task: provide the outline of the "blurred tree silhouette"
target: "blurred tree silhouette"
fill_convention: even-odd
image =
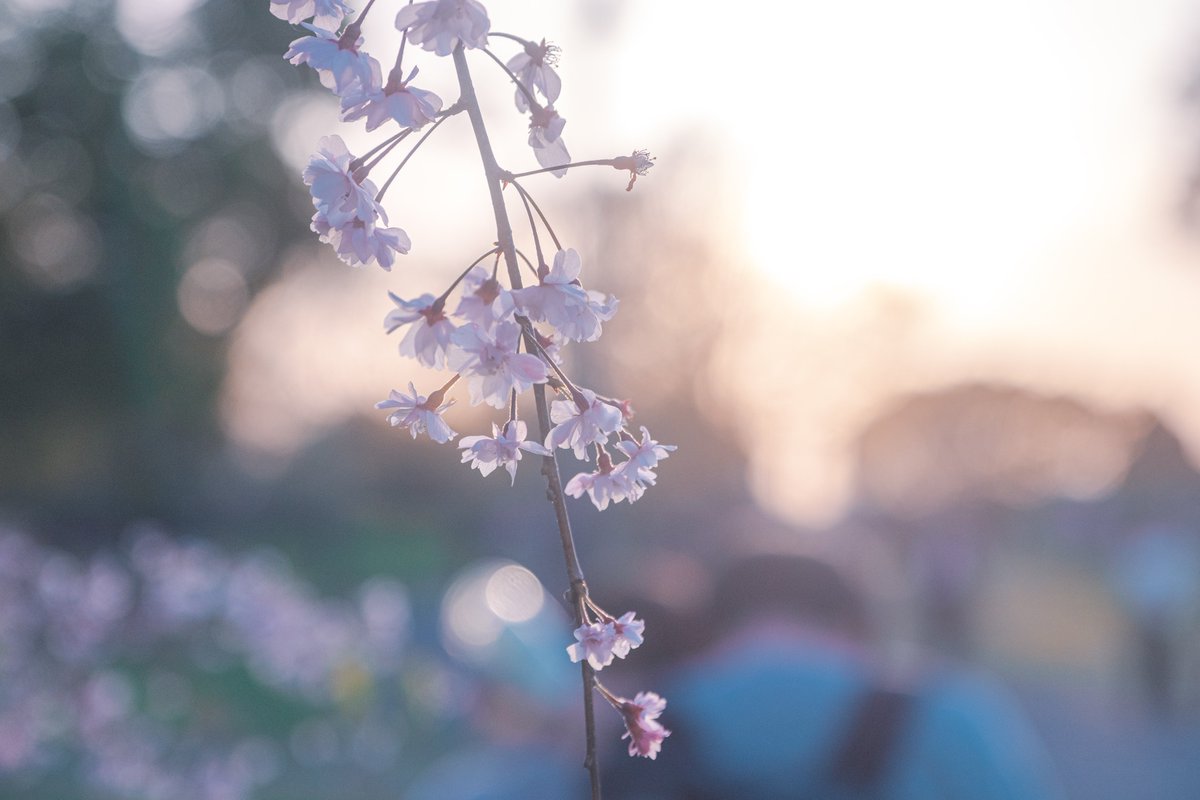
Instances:
[[[250,294],[270,279],[281,248],[307,227],[289,199],[297,190],[270,147],[269,124],[274,108],[304,77],[278,59],[290,36],[263,4],[213,0],[158,31],[157,53],[140,52],[122,37],[114,4],[77,2],[48,10],[24,3],[0,12],[7,35],[0,42],[0,63],[23,66],[26,82],[8,71],[8,101],[0,105],[0,312],[0,505],[32,517],[115,522],[142,514],[170,520],[196,505],[207,465],[221,447],[212,404],[223,364],[223,330],[198,331],[181,316],[178,301],[187,267],[208,257],[233,268],[234,295],[243,280]],[[200,273],[197,302],[220,301],[222,287]],[[153,52],[153,37],[138,43]]]

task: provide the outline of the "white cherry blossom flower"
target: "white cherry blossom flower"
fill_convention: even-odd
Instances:
[[[555,330],[551,329],[548,333],[544,333],[534,328],[534,335],[541,349],[540,351],[544,357],[559,365],[562,365],[562,349],[566,344],[568,340]]]
[[[406,232],[399,228],[382,227],[370,222],[353,219],[338,227],[332,227],[319,213],[314,216],[311,227],[318,234],[321,241],[331,244],[340,259],[351,266],[358,266],[375,261],[382,269],[390,271],[395,261],[395,253],[407,254],[411,247],[411,242]]]
[[[531,130],[530,138],[536,160],[541,167],[550,169],[553,176],[560,178],[566,175],[568,170],[564,165],[571,163],[571,157],[565,143],[561,137],[553,141],[538,145],[533,144],[536,135]]]
[[[632,166],[631,171],[638,175],[646,175],[649,169],[653,167],[655,162],[655,158],[649,155],[648,150],[636,150],[631,154]]]
[[[575,456],[581,460],[587,458],[587,448],[593,444],[604,444],[610,435],[621,427],[623,418],[619,409],[596,398],[595,392],[581,388],[578,392],[581,403],[571,400],[555,400],[551,405],[550,417],[556,425],[548,434],[545,444],[550,448],[560,447],[573,449]]]
[[[629,755],[647,757],[653,760],[661,749],[663,740],[670,735],[670,731],[665,728],[656,720],[666,708],[666,701],[654,692],[639,692],[632,701],[624,699],[619,700],[620,710],[628,731],[620,738],[630,740],[628,748]]]
[[[678,446],[664,445],[652,439],[646,427],[641,425],[642,442],[632,439],[619,441],[616,446],[627,456],[628,460],[622,463],[633,479],[654,486],[655,476],[653,472],[659,461],[667,458]]]
[[[623,462],[613,469],[620,471],[626,491],[625,498],[631,504],[640,499],[645,493],[647,486],[654,485],[656,476],[653,472],[649,473],[649,480],[637,477],[634,471],[628,469],[628,462]]]
[[[552,105],[545,106],[534,106],[530,113],[530,136],[529,145],[536,148],[544,146],[559,139],[567,121],[559,115]]]
[[[520,326],[514,322],[497,323],[492,333],[473,323],[455,330],[451,340],[455,346],[448,360],[450,368],[467,376],[472,405],[484,402],[496,408],[503,408],[508,404],[511,391],[524,392],[537,383],[544,383],[547,378],[547,366],[538,356],[518,351],[521,333]]]
[[[645,150],[636,150],[629,156],[621,156],[613,159],[613,168],[620,170],[629,170],[630,179],[625,191],[632,191],[635,182],[637,177],[646,175],[650,168],[654,167],[655,159]]]
[[[566,121],[550,106],[544,107],[536,106],[532,109],[529,130],[528,144],[534,151],[535,158],[543,168],[559,167],[570,163],[570,155],[561,136]],[[551,174],[561,178],[568,172],[564,166],[562,169],[553,169]]]
[[[645,625],[645,621],[635,619],[635,612],[630,611],[613,621],[615,642],[613,648],[614,655],[619,658],[625,658],[631,650],[640,646],[644,640],[643,636]]]
[[[451,338],[456,329],[445,315],[442,301],[427,293],[411,301],[404,300],[389,291],[389,296],[397,306],[386,315],[384,325],[388,334],[405,325],[411,326],[399,344],[399,351],[401,355],[415,359],[424,366],[438,368],[445,367],[447,351],[451,344]]]
[[[354,158],[339,135],[331,135],[320,139],[317,154],[312,157],[302,176],[305,183],[309,186],[314,206],[324,221],[331,227],[338,227],[353,219],[372,221],[383,211],[374,198],[376,191],[374,184],[368,180],[359,181],[350,169]]]
[[[298,24],[307,19],[312,18],[314,27],[332,31],[337,29],[346,15],[354,10],[342,0],[271,0],[270,10],[273,15],[292,24]]]
[[[397,72],[393,69],[386,84],[382,84],[378,65],[375,63],[370,79],[342,97],[342,117],[343,121],[352,121],[366,117],[366,131],[372,131],[390,119],[407,128],[419,128],[435,120],[444,103],[437,94],[410,85],[418,70],[415,66],[406,80],[401,80]]]
[[[561,334],[576,341],[596,341],[602,334],[602,322],[611,319],[616,312],[618,302],[615,297],[592,290],[583,289],[578,280],[581,269],[581,258],[576,250],[569,248],[555,253],[552,268],[540,280],[539,285],[516,290],[513,295],[519,307],[533,320],[550,324]]]
[[[564,487],[563,492],[571,497],[580,498],[586,492],[597,509],[601,511],[605,510],[610,502],[617,503],[627,499],[632,503],[636,498],[631,495],[635,492],[639,498],[644,489],[634,487],[620,464],[616,467],[602,468],[592,473],[577,473]]]
[[[374,260],[385,270],[391,268],[396,253],[407,253],[412,244],[403,229],[386,227],[386,212],[375,199],[376,189],[369,179],[359,180],[350,168],[354,160],[340,136],[334,135],[320,139],[318,154],[312,158],[302,177],[309,186],[316,211],[311,226],[323,241],[331,244],[341,259],[353,266]]]
[[[401,30],[408,29],[408,41],[440,56],[450,55],[461,41],[466,48],[478,48],[486,46],[490,22],[485,7],[476,0],[431,0],[409,4],[401,8],[396,18],[396,27]]]
[[[613,649],[616,643],[615,633],[612,623],[593,622],[582,625],[573,632],[577,642],[566,648],[572,662],[577,663],[585,659],[595,671],[599,671],[611,664],[614,658]]]
[[[548,104],[553,104],[559,97],[561,90],[561,79],[553,68],[560,48],[549,44],[543,39],[539,45],[531,41],[526,42],[522,51],[511,58],[507,63],[508,69],[515,75],[522,86],[532,94],[535,90],[541,94]],[[526,92],[518,87],[515,91],[515,101],[517,109],[524,114],[530,108]]]
[[[359,49],[364,41],[360,35],[352,39],[345,34],[340,36],[333,31],[305,23],[301,26],[313,31],[314,35],[297,39],[292,42],[284,58],[294,65],[305,64],[317,71],[322,84],[340,96],[354,89],[357,85],[370,82],[373,70],[379,70],[378,63],[369,55]],[[352,35],[358,31],[352,26],[346,30]]]
[[[463,280],[463,294],[453,315],[489,331],[496,323],[509,317],[515,309],[515,302],[510,291],[504,287],[481,265],[477,265],[469,271]]]
[[[522,420],[511,420],[502,428],[493,423],[492,427],[493,433],[492,437],[482,436],[470,436],[460,439],[458,446],[463,449],[462,463],[471,462],[471,468],[479,470],[485,477],[498,467],[503,466],[510,475],[511,482],[515,482],[515,474],[523,451],[545,456],[552,453],[539,443],[526,440],[527,428]]]
[[[389,398],[376,404],[377,409],[397,409],[386,417],[391,426],[407,429],[415,440],[420,433],[426,433],[436,443],[446,443],[457,435],[442,418],[441,414],[453,404],[453,400],[443,403],[444,390],[437,390],[428,397],[419,395],[414,384],[409,382],[409,395],[395,389],[390,391]]]

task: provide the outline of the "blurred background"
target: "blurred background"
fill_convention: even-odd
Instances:
[[[582,252],[587,286],[617,293],[622,306],[599,343],[571,351],[570,369],[585,384],[631,400],[657,439],[680,446],[642,501],[598,513],[586,502],[571,505],[584,568],[601,605],[647,619],[647,644],[606,681],[617,692],[661,689],[683,755],[703,667],[722,649],[712,614],[755,580],[727,581],[731,565],[809,558],[834,569],[856,595],[855,661],[921,700],[964,675],[1005,710],[974,728],[998,752],[1025,751],[1049,797],[1200,797],[1200,383],[1200,16],[1193,3],[1071,0],[745,3],[707,15],[675,1],[575,0],[539,4],[492,1],[493,29],[559,44],[565,140],[576,158],[605,158],[648,147],[659,162],[627,195],[624,175],[603,169],[526,180],[563,239]],[[415,244],[391,274],[345,267],[307,230],[312,204],[298,175],[320,136],[339,131],[357,153],[381,139],[337,122],[336,100],[280,56],[301,31],[271,17],[265,0],[9,0],[0,5],[0,796],[18,798],[457,798],[578,796],[582,782],[578,670],[563,657],[570,638],[561,556],[540,478],[528,465],[512,490],[459,464],[456,451],[391,431],[373,404],[411,379],[430,387],[381,330],[388,294],[437,293],[495,238],[467,120],[450,120],[407,166],[384,203]],[[501,163],[514,171],[536,168],[505,77],[481,56],[471,60]],[[655,784],[682,767],[668,739],[660,763],[627,761],[617,716],[601,708],[602,757],[624,797],[677,796]],[[383,0],[365,28],[368,49],[386,63],[399,42]],[[455,99],[450,63],[420,54],[422,85]],[[489,417],[463,402],[448,414],[458,432],[483,432]],[[784,628],[812,650],[830,643],[807,622]]]

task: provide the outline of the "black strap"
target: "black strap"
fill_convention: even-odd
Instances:
[[[880,784],[889,763],[902,739],[915,697],[909,693],[875,687],[865,693],[859,703],[849,728],[829,761],[830,775],[836,785],[861,792],[875,788]]]

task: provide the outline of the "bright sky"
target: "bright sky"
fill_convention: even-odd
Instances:
[[[1189,70],[1200,58],[1200,14],[1185,0],[1011,0],[996,2],[859,0],[781,3],[751,0],[709,15],[678,2],[576,0],[536,5],[495,0],[488,5],[497,28],[561,43],[565,137],[577,157],[605,155],[645,146],[660,154],[695,130],[724,146],[737,185],[714,188],[711,206],[744,241],[750,287],[772,282],[788,291],[744,334],[760,340],[733,343],[740,350],[765,352],[762,363],[728,358],[731,367],[778,385],[755,394],[764,400],[745,433],[755,452],[755,486],[768,506],[798,520],[835,518],[854,480],[848,446],[865,423],[895,395],[976,379],[1009,380],[1041,391],[1070,393],[1110,407],[1145,406],[1161,412],[1200,451],[1200,284],[1197,248],[1183,236],[1175,216],[1200,136],[1180,103]],[[450,216],[403,192],[387,203],[420,245],[461,231],[462,219],[480,217],[468,203]],[[864,311],[883,291],[917,309],[917,323],[896,341],[855,350]],[[348,310],[383,290],[432,290],[409,276],[355,278]],[[289,125],[280,148],[301,160],[334,111],[305,111],[318,127]],[[394,353],[371,313],[346,335],[372,338],[380,360]],[[337,417],[348,403],[379,399],[378,370],[371,370],[371,397],[343,387],[328,414]],[[445,162],[417,160],[407,181],[445,180]],[[512,115],[493,138],[521,138],[521,120]],[[274,302],[268,292],[258,302],[260,318]],[[795,406],[777,403],[790,391],[798,397]],[[368,301],[381,320],[387,304]],[[571,193],[562,180],[548,194]]]
[[[837,516],[854,480],[848,447],[865,423],[896,394],[974,379],[1009,380],[1040,391],[1070,393],[1109,407],[1146,406],[1163,413],[1200,454],[1200,372],[1194,357],[1200,341],[1200,278],[1195,245],[1183,238],[1175,215],[1198,146],[1180,100],[1200,45],[1195,6],[1184,2],[1033,0],[992,2],[854,0],[842,3],[741,3],[736,26],[727,15],[681,15],[674,3],[641,3],[629,29],[628,51],[652,56],[622,61],[623,121],[716,129],[728,137],[744,180],[743,225],[746,248],[757,267],[792,293],[795,307],[765,306],[757,334],[762,342],[793,341],[791,359],[775,343],[761,360],[747,359],[745,343],[736,343],[727,363],[756,379],[760,409],[748,433],[755,449],[755,486],[766,503],[785,515],[813,522]],[[899,343],[846,344],[864,333],[859,319],[881,291],[913,303],[920,321]],[[831,353],[865,368],[825,371]],[[692,46],[669,47],[667,36]]]

